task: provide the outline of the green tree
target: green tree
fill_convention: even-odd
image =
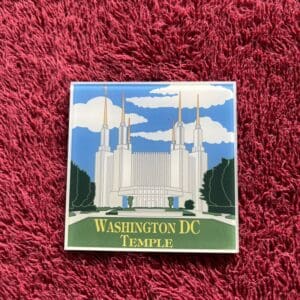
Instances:
[[[174,204],[174,197],[168,197],[168,202],[169,208],[172,208]]]
[[[69,211],[79,210],[84,211],[94,211],[96,208],[93,202],[95,194],[95,184],[89,180],[91,179],[86,172],[82,170],[75,164],[71,161],[70,184]]]
[[[194,201],[190,199],[186,201],[185,200],[185,205],[184,203],[185,209],[189,209],[190,210],[194,209],[195,205],[194,207]]]
[[[202,187],[200,190],[201,196],[200,198],[207,201],[208,207],[210,212],[226,213],[235,214],[235,197],[234,164],[234,159],[222,159],[222,162],[214,168],[207,171],[204,176],[204,182]]]
[[[134,197],[132,196],[128,196],[128,200],[127,198],[129,208],[132,208],[133,202]]]

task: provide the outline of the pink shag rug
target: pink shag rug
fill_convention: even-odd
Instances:
[[[299,109],[296,101],[299,96],[299,5],[296,1],[229,0],[201,1],[150,0],[144,1],[47,1],[43,0],[15,1],[2,0],[0,8],[0,182],[0,299],[254,299],[296,299],[299,291],[299,273],[297,267],[297,249],[299,255],[299,224],[297,220],[299,205]],[[201,80],[236,80],[238,89],[240,232],[240,255],[197,255],[94,253],[68,253],[63,250],[66,176],[68,111],[70,81],[104,81]]]

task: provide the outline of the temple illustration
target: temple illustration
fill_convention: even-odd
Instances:
[[[202,143],[203,139],[199,113],[199,95],[195,101],[196,107],[195,114],[196,120],[193,135],[193,147],[190,153],[185,146],[185,131],[184,124],[182,120],[181,93],[179,93],[178,106],[178,119],[172,128],[171,146],[169,152],[133,152],[132,149],[130,131],[130,119],[125,120],[125,96],[122,97],[122,113],[118,133],[118,144],[115,150],[110,149],[108,118],[107,113],[107,99],[105,98],[103,122],[101,132],[101,140],[99,148],[96,153],[95,168],[95,195],[94,204],[98,207],[115,207],[122,206],[123,200],[130,196],[134,196],[134,207],[168,207],[168,197],[173,197],[178,199],[179,207],[184,207],[185,200],[192,199],[194,202],[196,211],[202,212],[207,210],[206,202],[199,199],[200,195],[199,190],[202,185],[204,173],[207,171],[207,154],[204,150]]]

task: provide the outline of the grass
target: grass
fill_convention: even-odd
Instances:
[[[118,215],[118,211],[135,211],[135,208],[124,208],[116,207],[118,208],[114,208],[110,210],[105,214],[107,215]]]
[[[118,215],[118,210],[120,209],[113,209],[107,212],[106,211],[106,215]]]
[[[111,209],[111,207],[97,207],[96,211],[98,212],[103,211],[107,211]]]
[[[195,214],[193,212],[186,210],[183,211],[183,216],[195,216]]]
[[[168,233],[164,234],[158,233],[134,233],[130,234],[130,237],[139,238],[159,238],[164,239],[169,238],[173,239],[174,249],[235,249],[235,226],[223,223],[215,220],[205,219],[200,219],[200,234],[195,235],[191,234],[174,234]],[[120,237],[120,233],[97,232],[96,229],[94,218],[88,218],[69,226],[68,242],[68,246],[73,247],[100,247],[121,248],[122,245]],[[190,218],[182,218],[178,219],[166,218],[149,218],[145,219],[141,218],[127,218],[109,217],[108,220],[112,222],[162,222],[175,223],[177,232],[180,225],[180,220],[192,221]]]
[[[165,211],[181,211],[184,209],[182,208],[166,208]]]
[[[181,215],[186,216],[194,216],[196,215],[192,212],[188,210],[186,210],[182,208],[166,208],[165,211],[168,212],[180,212],[184,213]],[[118,215],[118,212],[121,211],[135,211],[135,208],[114,208],[110,210],[105,214],[108,215]],[[150,207],[149,209],[151,209]]]

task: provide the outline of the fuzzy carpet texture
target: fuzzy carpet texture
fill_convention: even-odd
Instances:
[[[299,295],[299,271],[297,267],[299,256],[299,218],[299,107],[297,101],[299,97],[299,5],[297,1],[227,0],[201,1],[196,0],[98,1],[48,1],[44,0],[14,1],[2,0],[0,4],[0,196],[0,299],[285,299],[296,299]],[[238,89],[240,249],[239,255],[173,254],[68,253],[63,250],[69,95],[70,81],[153,81],[158,80],[236,80]]]

